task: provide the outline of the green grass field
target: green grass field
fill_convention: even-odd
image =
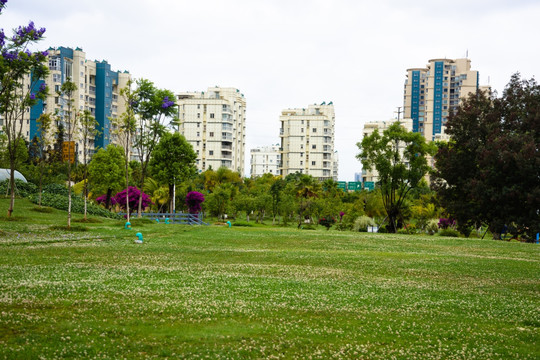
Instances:
[[[534,244],[439,237],[374,234],[317,230],[311,231],[265,227],[195,227],[134,222],[133,230],[124,230],[122,221],[104,219],[91,223],[73,223],[90,230],[71,232],[50,229],[51,225],[66,225],[66,214],[60,211],[45,213],[33,211],[34,205],[21,199],[16,202],[15,222],[6,220],[7,200],[1,199],[0,207],[0,358],[15,359],[93,358],[108,359],[134,358],[305,359],[540,359],[540,247]],[[144,235],[144,244],[133,243],[138,230]]]

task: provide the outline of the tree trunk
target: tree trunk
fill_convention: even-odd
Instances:
[[[72,190],[71,183],[71,158],[70,149],[68,146],[68,217],[67,226],[69,230],[71,226],[71,212],[72,198],[71,194]]]
[[[11,193],[10,200],[10,208],[9,206],[7,217],[11,217],[12,214],[14,209],[15,195],[15,188],[14,167],[14,163],[15,162],[10,159],[10,184],[11,190],[10,188]]]
[[[174,184],[169,184],[169,213],[173,213],[174,211]]]

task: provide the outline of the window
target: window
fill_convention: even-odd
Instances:
[[[317,129],[315,128],[311,129],[314,130],[311,132],[316,133],[317,131]]]
[[[304,133],[304,128],[301,128],[301,133]]]
[[[214,137],[214,132],[210,132],[209,135],[210,137]]]
[[[197,137],[200,137],[200,132],[197,132]]]
[[[300,161],[300,165],[303,165],[303,161]]]
[[[210,113],[210,118],[214,119],[212,118],[214,118],[214,113]]]
[[[57,83],[61,82],[61,74],[53,74],[53,82],[59,82]]]
[[[311,165],[314,166],[316,165],[316,161],[312,161]]]
[[[200,128],[200,122],[197,122],[197,128]]]
[[[197,118],[200,118],[200,113],[197,113]]]
[[[316,144],[313,144],[312,147],[312,149],[316,149]]]
[[[302,153],[301,151],[300,156],[303,157],[304,155],[303,151]]]
[[[300,144],[300,149],[303,149],[304,147],[304,145],[302,144]]]
[[[200,109],[200,104],[197,104],[197,109]]]
[[[214,153],[213,149],[212,151],[211,149],[209,152],[209,155],[213,155]]]

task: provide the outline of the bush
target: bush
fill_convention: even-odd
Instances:
[[[42,207],[36,206],[31,209],[31,210],[36,212],[45,213],[51,213],[53,212],[53,208],[49,207]]]
[[[25,182],[19,179],[15,179],[15,195],[21,197],[25,198],[29,196],[38,192],[37,186],[34,184],[29,182]],[[10,192],[9,179],[0,182],[0,194],[3,195],[9,196]]]
[[[440,218],[438,224],[439,228],[443,229],[454,228],[456,224],[455,220],[450,218]]]
[[[460,233],[456,230],[449,228],[448,228],[440,231],[440,236],[451,237],[459,237],[460,235]]]
[[[245,227],[251,227],[255,226],[253,224],[246,221],[237,221],[233,223],[232,226]]]
[[[336,219],[332,216],[327,216],[319,219],[318,223],[321,225],[325,226],[328,231],[330,227],[331,227],[336,223]]]
[[[371,218],[367,216],[361,216],[356,219],[354,223],[353,228],[354,231],[367,232],[367,228],[370,226],[376,226],[376,225],[375,221]]]
[[[407,234],[409,235],[416,234],[417,230],[415,225],[413,224],[408,224],[403,228],[398,230],[397,233],[400,234]]]
[[[436,219],[432,219],[428,221],[425,227],[426,232],[430,235],[433,235],[437,233],[439,229],[438,225],[438,221],[440,221]]]
[[[61,184],[50,184],[43,186],[43,188],[42,189],[44,193],[55,194],[61,195],[68,196],[68,188],[65,186]]]
[[[352,230],[352,225],[347,223],[342,222],[335,225],[335,229],[339,231],[348,231]]]
[[[58,194],[44,193],[42,195],[42,205],[66,211],[68,210],[68,196]],[[87,214],[116,219],[121,217],[120,216],[90,202],[88,202],[87,207]],[[73,213],[77,213],[84,214],[84,199],[76,195],[72,195],[72,205],[71,210]],[[33,203],[37,204],[38,200],[37,194],[30,196],[29,198]]]

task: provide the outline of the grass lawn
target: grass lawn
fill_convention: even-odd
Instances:
[[[487,240],[327,231],[323,228],[312,231],[263,227],[198,227],[134,222],[133,230],[124,230],[122,221],[104,219],[90,223],[73,223],[90,230],[71,232],[50,229],[51,225],[66,225],[66,213],[57,210],[47,213],[32,211],[33,205],[24,200],[16,200],[15,221],[6,220],[8,200],[0,201],[0,358],[16,359],[59,358],[116,358],[327,359],[540,359],[540,246],[533,244]],[[135,244],[135,232],[143,233],[144,244]]]

